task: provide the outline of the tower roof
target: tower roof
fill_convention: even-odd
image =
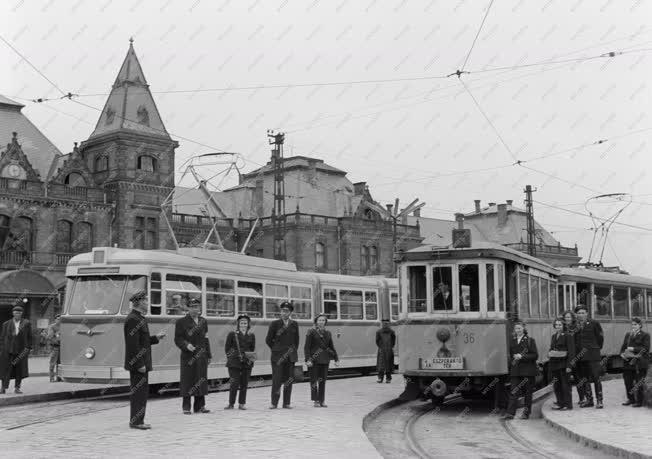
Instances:
[[[170,138],[164,126],[146,80],[133,46],[133,39],[131,39],[128,51],[94,130],[89,139],[95,138],[103,135],[119,131],[129,131]]]

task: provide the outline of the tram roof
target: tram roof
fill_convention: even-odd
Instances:
[[[559,268],[561,275],[569,280],[592,283],[618,284],[638,286],[645,288],[652,288],[652,279],[639,276],[634,276],[627,274],[608,272],[584,268],[572,267],[574,268]]]
[[[442,252],[449,253],[456,258],[469,252],[470,258],[491,257],[501,258],[532,266],[536,268],[554,275],[559,275],[559,270],[552,266],[537,258],[511,248],[498,244],[490,242],[475,242],[471,247],[455,248],[448,246],[444,247],[429,245],[423,245],[405,252],[409,261],[412,257],[408,254],[424,254],[438,252]],[[479,250],[483,252],[476,252]]]

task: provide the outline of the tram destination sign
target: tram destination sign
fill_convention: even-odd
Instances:
[[[450,369],[459,370],[464,369],[464,363],[462,357],[434,357],[436,358],[421,359],[421,369],[446,370],[452,370]]]

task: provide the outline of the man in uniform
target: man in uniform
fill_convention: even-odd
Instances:
[[[148,297],[146,291],[141,290],[132,295],[130,299],[132,308],[126,319],[124,327],[125,351],[125,361],[124,368],[130,372],[130,403],[131,407],[129,427],[136,429],[144,430],[152,428],[149,424],[144,423],[148,393],[148,372],[152,370],[151,345],[156,344],[167,335],[162,331],[154,336],[150,336],[145,316],[148,311]]]
[[[387,384],[391,383],[394,366],[394,354],[393,349],[396,342],[396,334],[390,327],[390,323],[388,319],[383,319],[381,328],[377,330],[375,339],[378,350],[377,353],[378,384],[383,382],[383,378],[384,376]]]
[[[47,339],[50,345],[50,351],[49,370],[50,382],[56,382],[60,381],[57,375],[57,367],[60,362],[60,330],[61,316],[56,314],[53,325],[52,323],[48,328],[47,335]]]
[[[279,305],[281,318],[274,321],[270,324],[266,338],[266,343],[271,349],[272,382],[271,403],[270,409],[276,409],[279,401],[281,385],[283,385],[283,408],[290,409],[291,400],[292,384],[294,376],[294,366],[298,359],[297,351],[300,339],[298,325],[296,321],[291,320],[290,316],[293,310],[293,305],[286,301]]]
[[[208,393],[207,369],[211,359],[211,351],[208,336],[207,320],[200,316],[201,310],[201,301],[195,297],[189,301],[187,315],[177,320],[175,326],[175,344],[181,350],[180,357],[180,393],[182,397],[182,409],[184,414],[191,415],[191,397],[194,396],[193,412],[198,413],[206,413],[211,412],[205,406],[205,397]]]
[[[9,387],[9,383],[12,378],[15,380],[15,394],[22,394],[21,388],[21,381],[29,376],[28,367],[28,359],[32,346],[32,334],[30,321],[22,318],[24,309],[18,305],[12,308],[13,318],[3,323],[0,335],[0,375],[2,378],[2,387],[0,393],[4,394]]]
[[[600,379],[601,371],[601,351],[604,341],[603,331],[599,322],[588,318],[588,314],[587,307],[583,305],[578,305],[575,310],[578,328],[575,334],[576,344],[575,342],[579,381],[577,385],[581,385],[585,398],[584,402],[579,405],[582,408],[594,406],[592,393],[590,383],[594,383],[596,399],[595,407],[598,409],[603,409],[603,398],[602,387]]]

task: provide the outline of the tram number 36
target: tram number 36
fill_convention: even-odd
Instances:
[[[465,345],[466,344],[471,344],[475,343],[475,338],[474,333],[464,333],[463,336]]]

